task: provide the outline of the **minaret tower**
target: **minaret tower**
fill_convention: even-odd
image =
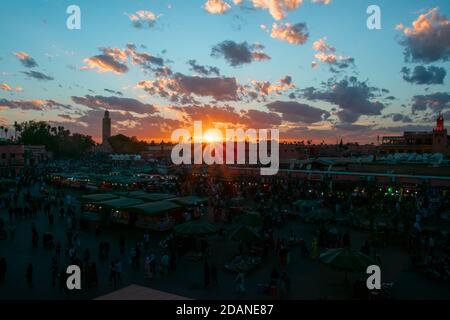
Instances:
[[[105,110],[104,117],[102,123],[102,143],[105,143],[111,135],[111,119],[109,115],[109,111],[107,110]]]

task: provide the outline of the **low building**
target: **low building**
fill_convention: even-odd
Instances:
[[[10,144],[8,145],[0,145],[0,174],[3,175],[15,174],[21,171],[25,164],[25,145],[14,145]]]
[[[6,144],[4,145],[0,145],[0,174],[5,175],[12,174],[16,174],[21,171],[24,167],[33,166],[43,163],[47,161],[52,158],[52,154],[46,150],[45,146],[39,145],[26,145]]]
[[[404,132],[403,136],[386,136],[382,138],[382,142],[379,148],[379,154],[412,153],[416,153],[420,154],[427,153],[440,153],[447,157],[450,157],[450,139],[444,126],[444,119],[441,113],[439,115],[436,122],[436,126],[432,131],[418,132]]]

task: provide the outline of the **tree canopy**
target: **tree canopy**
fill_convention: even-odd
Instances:
[[[79,158],[90,152],[95,143],[90,136],[84,135],[78,133],[70,134],[72,133],[61,126],[54,127],[43,121],[27,121],[29,122],[15,123],[15,129],[19,134],[17,142],[28,145],[44,145],[47,150],[53,152],[56,158]]]
[[[136,154],[146,150],[148,145],[145,141],[140,141],[135,137],[128,137],[122,134],[118,134],[109,138],[108,141],[110,145],[115,153],[132,154]]]

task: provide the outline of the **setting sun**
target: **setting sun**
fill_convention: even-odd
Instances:
[[[205,132],[203,136],[203,141],[209,143],[218,142],[223,140],[223,138],[220,133],[210,129]]]

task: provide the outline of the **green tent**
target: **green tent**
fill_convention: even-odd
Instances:
[[[239,216],[234,219],[234,222],[238,224],[244,225],[252,227],[258,227],[262,225],[262,218],[260,214],[255,212],[250,212],[252,213],[247,213]]]
[[[13,185],[17,184],[17,181],[13,179],[3,178],[1,179],[0,180],[0,185]]]
[[[143,202],[142,200],[129,198],[121,197],[115,199],[97,202],[97,204],[102,206],[109,207],[115,209],[123,208],[135,205],[142,204]]]
[[[349,248],[339,248],[337,249],[331,249],[325,252],[320,255],[319,260],[326,265],[330,266],[339,270],[346,271],[365,271],[369,265],[376,265],[375,260],[359,251]]]
[[[205,202],[209,200],[208,199],[207,197],[189,196],[184,196],[186,197],[180,197],[174,198],[170,200],[183,206],[194,206]]]
[[[139,196],[134,196],[137,198],[141,199],[145,201],[152,201],[150,202],[157,201],[167,200],[170,199],[175,198],[175,195],[164,193],[144,193],[146,194],[142,194]]]
[[[317,208],[309,212],[303,214],[303,218],[308,221],[317,222],[321,222],[330,221],[335,219],[335,217],[333,213],[330,209],[321,207],[323,208]]]
[[[318,201],[312,200],[298,200],[294,202],[293,205],[297,207],[305,207],[314,208],[319,206],[319,205]]]
[[[107,193],[101,193],[99,194],[95,194],[85,195],[81,197],[81,200],[89,202],[97,202],[115,199],[119,198],[118,197],[118,196],[113,194]]]
[[[238,226],[230,233],[229,238],[231,240],[246,242],[253,242],[261,240],[261,238],[254,230],[249,227],[244,225],[239,225],[241,226]]]
[[[207,235],[212,234],[217,232],[217,227],[213,224],[206,221],[200,220],[195,220],[197,221],[192,221],[175,226],[174,231],[179,235],[190,236],[203,235]]]
[[[137,190],[133,191],[129,191],[117,192],[118,195],[130,198],[139,198],[144,197],[149,194],[148,193],[144,191],[140,190]]]
[[[173,203],[169,201],[164,200],[162,201],[150,202],[137,205],[135,205],[127,207],[127,210],[131,212],[148,216],[158,216],[162,214],[167,213],[173,210],[180,208],[180,206]]]

